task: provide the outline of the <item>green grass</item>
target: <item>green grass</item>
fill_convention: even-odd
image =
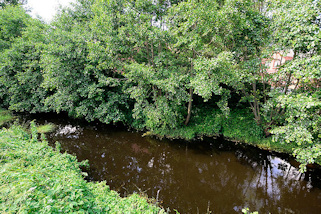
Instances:
[[[76,157],[68,154],[61,154],[59,150],[48,146],[47,142],[37,140],[37,130],[34,124],[31,127],[31,135],[20,126],[13,125],[10,129],[3,128],[0,132],[0,213],[163,213],[164,211],[152,204],[147,202],[147,200],[136,194],[130,196],[125,198],[120,197],[117,192],[110,190],[108,186],[103,182],[99,183],[88,182],[84,180],[83,174],[79,167],[82,163],[77,162]]]
[[[205,109],[195,109],[192,118],[190,122],[187,126],[182,126],[175,129],[169,130],[157,130],[152,133],[150,131],[148,134],[152,135],[154,134],[158,136],[167,138],[176,139],[192,140],[197,138],[201,138],[205,136],[210,137],[223,135],[226,138],[235,141],[256,144],[264,139],[263,131],[261,127],[257,125],[253,118],[252,114],[246,110],[235,109],[231,110],[230,114],[226,118],[219,109]]]
[[[50,123],[43,125],[41,125],[37,126],[37,132],[41,134],[49,133],[54,131],[56,127],[54,124]]]
[[[183,125],[174,129],[167,130],[161,129],[163,130],[156,130],[152,132],[147,132],[146,135],[155,135],[161,138],[164,137],[171,139],[177,139],[192,140],[197,138],[201,138],[204,136],[218,136],[221,134],[222,124],[222,116],[219,110],[215,109],[204,111],[204,109],[196,109],[193,113],[190,123],[186,126]]]
[[[0,108],[0,127],[11,121],[13,121],[15,118],[10,111],[6,110]]]
[[[232,109],[228,117],[224,116],[219,109],[201,108],[203,109],[195,109],[191,121],[187,126],[183,126],[170,130],[158,130],[145,133],[145,135],[153,135],[160,138],[179,139],[189,140],[200,139],[204,137],[211,137],[222,136],[226,139],[235,142],[248,144],[257,147],[261,149],[283,153],[292,154],[294,149],[298,148],[297,143],[286,143],[274,142],[271,137],[265,137],[263,129],[255,121],[251,112],[247,109]],[[316,163],[320,164],[321,160],[317,159]]]

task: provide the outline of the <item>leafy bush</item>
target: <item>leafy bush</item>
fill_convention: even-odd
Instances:
[[[45,141],[39,142],[37,139],[37,131],[34,125],[31,129],[31,136],[19,126],[14,126],[9,129],[1,129],[0,134],[0,212],[5,213],[114,213],[163,213],[163,210],[149,203],[144,199],[136,194],[126,198],[121,198],[116,192],[109,189],[105,182],[97,183],[88,182],[83,179],[83,174],[79,167],[85,163],[78,163],[76,157],[68,154],[61,154],[58,149],[51,148]]]
[[[300,93],[301,94],[291,94],[287,96],[279,96],[278,99],[282,106],[286,106],[285,116],[286,116],[285,122],[281,126],[277,126],[272,129],[273,137],[273,141],[277,142],[281,144],[288,144],[292,145],[293,149],[293,154],[301,164],[300,167],[301,171],[306,171],[305,165],[315,163],[316,160],[321,157],[321,115],[320,117],[321,101],[320,102],[321,95],[318,93],[312,94],[312,95]]]
[[[263,130],[255,121],[252,114],[246,109],[242,109],[244,110],[232,110],[228,117],[222,121],[222,133],[224,137],[248,143],[256,143],[260,142],[263,138]]]
[[[182,126],[175,129],[162,129],[154,130],[153,133],[162,137],[163,136],[170,138],[191,140],[197,137],[201,138],[204,136],[217,136],[222,135],[226,138],[239,141],[253,144],[257,144],[264,140],[263,129],[258,125],[256,123],[251,113],[247,110],[232,109],[230,113],[227,118],[218,108],[202,108],[194,110],[192,119],[188,126]]]
[[[11,122],[14,118],[14,116],[8,111],[0,108],[0,127],[9,122],[10,120]]]

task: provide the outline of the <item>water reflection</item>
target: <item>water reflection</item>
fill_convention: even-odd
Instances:
[[[252,210],[257,210],[261,213],[321,213],[320,201],[321,197],[321,191],[317,187],[320,181],[318,173],[301,174],[296,167],[292,166],[287,158],[282,158],[266,152],[220,140],[205,142],[190,143],[175,141],[159,141],[152,138],[142,138],[140,133],[132,133],[108,127],[73,125],[63,121],[50,120],[58,125],[58,129],[48,137],[50,142],[59,141],[64,150],[77,155],[79,160],[88,159],[90,164],[89,175],[89,180],[106,180],[112,189],[119,191],[123,196],[137,192],[145,192],[150,197],[158,198],[162,206],[171,210],[176,209],[182,213],[205,213],[209,210],[215,213],[240,213],[242,208],[248,207]]]
[[[84,129],[79,126],[66,125],[64,126],[59,126],[59,127],[55,133],[55,136],[62,136],[68,138],[74,138],[78,139],[81,134],[82,134],[83,130]]]

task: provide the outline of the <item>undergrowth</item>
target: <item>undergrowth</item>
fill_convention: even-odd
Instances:
[[[78,163],[76,157],[65,153],[60,153],[58,147],[55,149],[49,146],[46,141],[38,141],[37,136],[37,130],[35,125],[31,126],[31,135],[20,126],[14,125],[8,129],[3,128],[0,132],[0,213],[163,213],[164,211],[152,204],[148,203],[145,199],[135,193],[129,197],[125,198],[120,197],[117,192],[110,190],[105,182],[96,183],[84,181],[84,176],[79,167],[87,163]]]
[[[175,129],[167,130],[157,130],[145,133],[145,135],[153,135],[161,138],[190,140],[201,139],[204,137],[215,137],[222,136],[226,139],[234,142],[250,144],[261,149],[285,153],[292,154],[293,150],[299,147],[294,143],[282,144],[278,142],[274,142],[271,137],[265,137],[263,129],[255,121],[251,112],[247,109],[231,109],[231,110],[228,116],[223,115],[219,109],[201,108],[193,110],[193,116],[190,122],[187,126],[181,126]],[[315,161],[320,164],[320,160]]]
[[[37,132],[41,134],[53,132],[54,131],[56,127],[55,125],[51,123],[46,123],[48,124],[42,125],[37,126]]]
[[[10,111],[2,109],[1,107],[0,110],[0,127],[4,125],[9,122],[14,120],[14,117]]]
[[[263,140],[264,139],[263,130],[260,126],[257,125],[253,118],[252,114],[246,110],[233,109],[228,116],[223,115],[219,109],[208,109],[204,108],[194,110],[192,118],[190,122],[187,126],[182,126],[175,129],[169,130],[157,130],[149,134],[154,134],[158,136],[163,137],[174,139],[179,139],[192,140],[197,138],[201,138],[205,136],[210,137],[215,137],[222,135],[226,138],[235,141],[250,143],[254,144]]]

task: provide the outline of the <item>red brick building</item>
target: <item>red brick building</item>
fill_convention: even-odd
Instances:
[[[263,63],[267,66],[267,73],[271,74],[272,73],[276,73],[279,66],[285,63],[285,62],[293,59],[293,51],[291,51],[288,53],[277,52],[272,55],[270,59],[263,59]]]

